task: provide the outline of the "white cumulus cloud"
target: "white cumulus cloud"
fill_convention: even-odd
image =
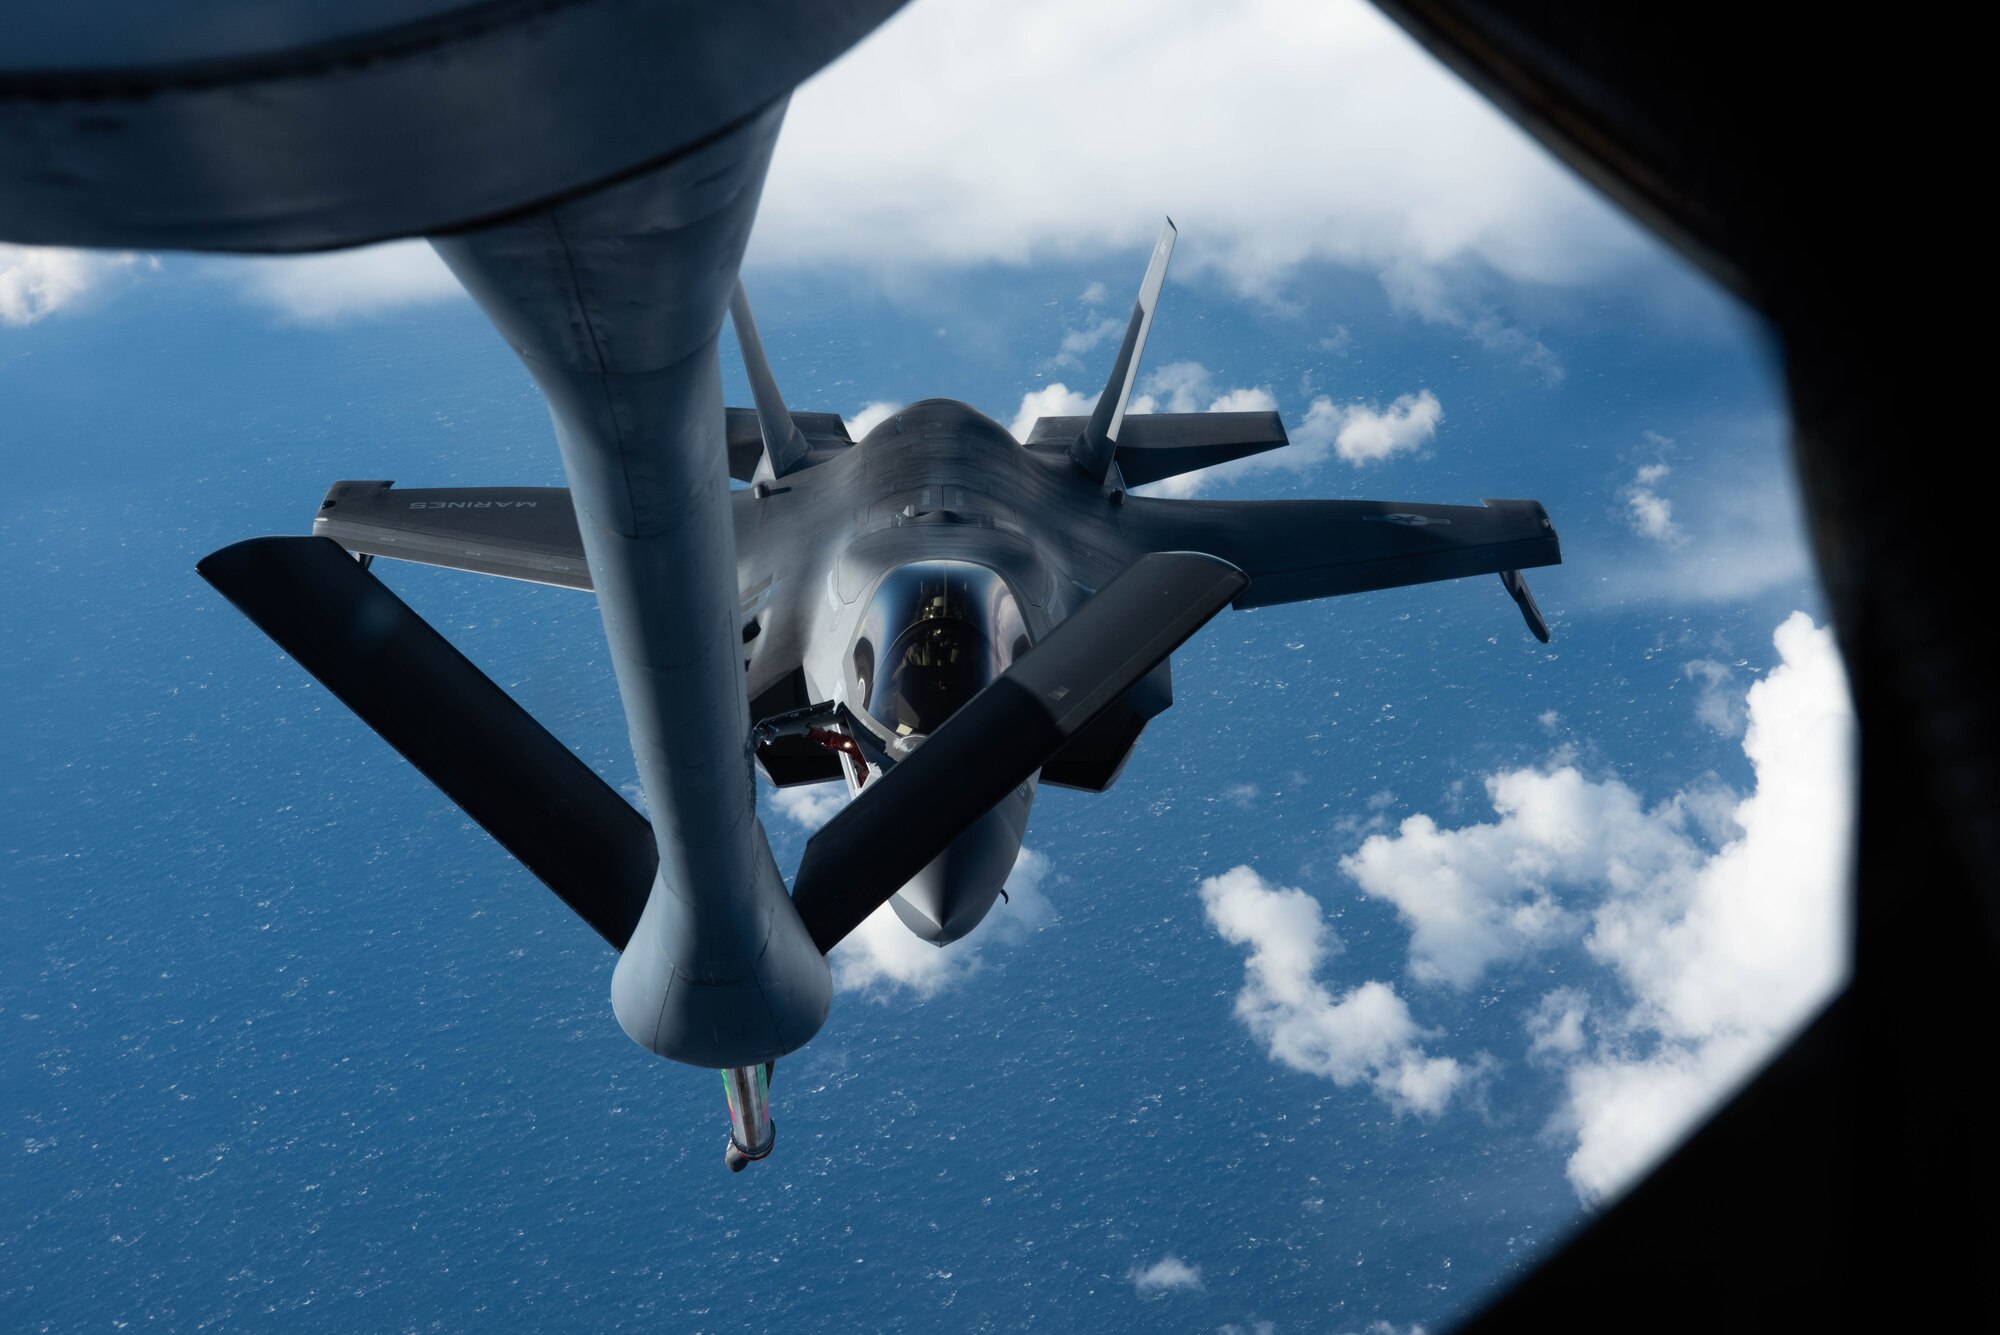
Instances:
[[[1496,963],[1519,958],[1578,930],[1582,924],[1562,902],[1562,888],[1590,885],[1613,870],[1625,881],[1686,875],[1703,855],[1688,831],[1687,813],[1678,802],[1648,810],[1634,791],[1615,779],[1596,782],[1567,764],[1548,770],[1523,769],[1490,776],[1484,786],[1500,820],[1456,829],[1444,829],[1426,813],[1408,816],[1393,833],[1371,836],[1340,865],[1369,895],[1392,903],[1411,932],[1409,973],[1418,981],[1468,988]]]
[[[1512,124],[1444,70],[1380,13],[1358,0],[1161,0],[1142,15],[1111,0],[963,0],[947,5],[912,5],[796,93],[771,172],[752,249],[757,263],[1021,263],[1035,256],[1127,247],[1143,254],[1167,212],[1181,225],[1183,271],[1216,266],[1246,290],[1270,292],[1292,265],[1318,257],[1379,268],[1398,263],[1421,269],[1469,259],[1528,282],[1580,282],[1625,262],[1640,249],[1636,232]]]
[[[315,255],[214,261],[217,271],[233,277],[248,300],[271,309],[283,319],[297,323],[320,324],[384,315],[417,305],[467,298],[461,286],[426,241],[411,240]]]
[[[1199,1267],[1190,1265],[1174,1255],[1168,1255],[1148,1266],[1135,1268],[1129,1273],[1138,1295],[1146,1296],[1176,1290],[1197,1290],[1203,1287]]]
[[[1566,1103],[1559,1122],[1577,1138],[1567,1171],[1580,1196],[1594,1202],[1618,1191],[1674,1145],[1706,1108],[1748,1075],[1838,987],[1845,965],[1845,892],[1853,781],[1853,720],[1844,676],[1830,632],[1795,612],[1773,634],[1780,663],[1747,690],[1743,746],[1756,780],[1747,796],[1697,786],[1649,808],[1617,779],[1590,779],[1568,765],[1495,774],[1486,783],[1498,820],[1444,830],[1427,816],[1410,817],[1395,834],[1370,837],[1342,866],[1367,892],[1393,903],[1411,929],[1410,970],[1417,979],[1466,987],[1497,961],[1521,956],[1568,930],[1581,931],[1588,954],[1606,967],[1625,998],[1617,1008],[1592,1007],[1580,990],[1551,992],[1528,1020],[1531,1056],[1566,1068]]]
[[[774,789],[771,794],[771,807],[795,824],[809,831],[816,831],[848,804],[851,797],[844,782],[797,785]]]
[[[1558,988],[1546,994],[1528,1018],[1526,1028],[1530,1039],[1529,1060],[1539,1062],[1560,1061],[1582,1051],[1586,1041],[1585,1023],[1589,1014],[1589,999],[1582,990],[1574,988]]]
[[[137,258],[129,254],[111,254],[62,248],[22,246],[0,242],[0,323],[25,327],[80,302],[111,271],[132,266]]]
[[[1443,414],[1441,402],[1426,388],[1414,394],[1403,394],[1386,407],[1360,403],[1340,405],[1323,396],[1313,400],[1302,423],[1290,433],[1295,444],[1315,461],[1330,451],[1342,460],[1357,467],[1418,450],[1434,438]]]
[[[1683,677],[1698,686],[1695,713],[1699,721],[1724,737],[1741,735],[1745,725],[1743,694],[1736,687],[1734,669],[1729,665],[1712,659],[1696,659],[1683,664]]]
[[[1088,395],[1070,390],[1065,383],[1055,382],[1040,389],[1024,394],[1020,407],[1010,429],[1017,440],[1025,441],[1037,418],[1047,416],[1087,416],[1095,406],[1096,394]]]
[[[866,404],[852,416],[844,419],[850,438],[858,442],[871,430],[896,412],[903,405],[877,400]]]
[[[1341,948],[1315,899],[1298,889],[1272,886],[1249,867],[1241,866],[1201,882],[1200,892],[1209,921],[1228,942],[1249,947],[1245,982],[1235,1002],[1235,1015],[1268,1050],[1271,1057],[1296,1070],[1324,1077],[1343,1087],[1366,1084],[1395,1111],[1437,1116],[1474,1070],[1452,1058],[1428,1056],[1421,1045],[1427,1036],[1393,988],[1379,981],[1363,982],[1338,998],[1316,977],[1324,960]]]
[[[1667,546],[1679,546],[1686,542],[1686,535],[1674,521],[1671,501],[1660,492],[1659,486],[1672,470],[1665,463],[1652,463],[1641,466],[1622,494],[1627,508],[1626,519],[1633,531],[1657,543]]]

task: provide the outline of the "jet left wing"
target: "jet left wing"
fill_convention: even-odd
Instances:
[[[396,489],[389,481],[342,481],[331,487],[314,519],[313,533],[360,555],[379,556],[583,590],[592,587],[569,491],[562,488],[488,488]]]
[[[1128,497],[1124,503],[1123,532],[1152,551],[1190,550],[1211,553],[1244,570],[1250,581],[1232,604],[1241,609],[1483,574],[1501,574],[1561,563],[1558,538],[1542,505],[1532,500],[1488,500],[1476,507],[1351,500],[1263,501],[1202,501]]]

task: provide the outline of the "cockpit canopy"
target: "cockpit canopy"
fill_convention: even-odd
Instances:
[[[928,735],[969,699],[1002,673],[1028,648],[1029,640],[1017,602],[1001,576],[986,567],[960,561],[933,561],[900,566],[883,577],[869,602],[852,655],[853,689],[867,713],[893,736]]]

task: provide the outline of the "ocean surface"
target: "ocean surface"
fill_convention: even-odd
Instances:
[[[1447,331],[1397,320],[1378,288],[1330,267],[1312,277],[1308,316],[1265,310],[1200,280],[1169,286],[1149,361],[1200,360],[1221,386],[1270,385],[1293,423],[1313,393],[1380,401],[1428,386],[1446,411],[1434,445],[1364,475],[1338,461],[1230,481],[1216,496],[1341,495],[1466,502],[1488,495],[1543,498],[1564,536],[1567,565],[1532,576],[1556,641],[1538,646],[1490,578],[1221,617],[1175,658],[1176,700],[1108,795],[1043,791],[1029,833],[1052,914],[928,998],[891,985],[839,995],[824,1033],[776,1070],[777,1154],[737,1176],[722,1167],[727,1112],[716,1075],[655,1060],[621,1035],[607,1003],[612,954],[544,889],[194,576],[199,555],[258,532],[303,532],[329,482],[381,476],[412,485],[561,483],[544,407],[473,310],[455,303],[330,328],[288,324],[241,300],[208,263],[178,259],[101,310],[0,334],[0,607],[0,1325],[12,1330],[996,1330],[1435,1329],[1526,1267],[1582,1218],[1559,1126],[1560,1075],[1524,1060],[1523,1017],[1550,987],[1591,974],[1580,946],[1557,947],[1464,991],[1404,988],[1435,1049],[1487,1067],[1476,1094],[1430,1119],[1276,1062],[1233,1015],[1245,958],[1204,920],[1199,881],[1240,864],[1316,896],[1341,942],[1327,984],[1404,979],[1409,932],[1337,868],[1372,817],[1485,815],[1479,775],[1564,753],[1657,799],[1705,776],[1747,784],[1742,748],[1695,721],[1683,660],[1727,651],[1748,677],[1771,663],[1770,627],[1816,596],[1807,582],[1737,598],[1673,598],[1649,583],[1617,500],[1650,431],[1678,439],[1682,474],[1789,506],[1778,395],[1755,333],[1713,300],[1673,326],[1610,305],[1542,313],[1569,372],[1557,389]],[[963,396],[1007,423],[1021,394],[1054,377],[1090,391],[1103,372],[1048,364],[1085,283],[1123,270],[1082,264],[972,274],[895,301],[834,278],[765,275],[760,321],[792,407],[854,413],[867,401]],[[377,572],[616,785],[634,778],[594,605],[584,594],[381,563]],[[808,831],[766,808],[781,867],[794,866]],[[1198,1284],[1141,1285],[1134,1277],[1169,1256],[1198,1271]],[[1337,310],[1356,346],[1336,357],[1316,341]]]

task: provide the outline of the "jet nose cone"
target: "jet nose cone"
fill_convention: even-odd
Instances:
[[[902,888],[890,902],[899,919],[919,938],[941,946],[963,938],[983,920],[997,899],[1018,855],[1027,813],[1027,801],[1017,792],[974,824]]]

